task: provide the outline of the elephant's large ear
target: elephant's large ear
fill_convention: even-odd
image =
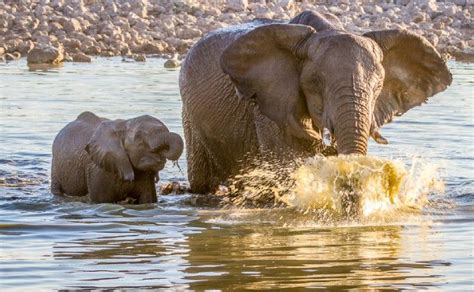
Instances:
[[[316,30],[306,25],[271,24],[258,27],[240,36],[227,47],[220,58],[221,66],[224,72],[229,75],[236,88],[237,94],[242,98],[250,98],[255,99],[260,111],[282,128],[288,129],[292,135],[302,138],[318,138],[317,133],[305,126],[303,114],[307,112],[305,100],[299,85],[298,50]]]
[[[451,84],[452,78],[451,74],[445,62],[437,51],[425,38],[410,32],[403,30],[385,30],[383,31],[375,31],[364,34],[364,36],[371,38],[378,44],[383,53],[383,60],[382,64],[385,71],[385,77],[383,87],[376,103],[374,111],[374,127],[378,128],[391,121],[394,115],[401,115],[410,109],[423,103],[430,97],[446,89]]]
[[[91,138],[85,149],[90,156],[94,163],[108,171],[115,173],[120,176],[121,179],[128,181],[134,181],[134,171],[123,144],[123,133],[126,127],[126,121],[122,120],[116,120],[114,121],[103,121],[98,127]]]

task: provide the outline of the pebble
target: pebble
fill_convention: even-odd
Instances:
[[[12,52],[14,53],[9,53],[5,54],[5,59],[8,61],[15,61],[20,59],[21,58],[21,54],[18,52]]]
[[[64,58],[63,47],[55,47],[51,45],[41,44],[28,51],[27,60],[27,64],[58,64],[63,62]]]
[[[165,61],[164,66],[166,68],[176,68],[180,66],[180,62],[176,59],[167,59],[169,60]]]
[[[144,54],[140,54],[138,55],[134,55],[133,58],[136,62],[146,62],[146,56]]]
[[[184,194],[187,190],[188,192],[188,187],[185,185],[178,182],[170,182],[166,184],[165,184],[160,187],[160,192],[159,190],[160,195],[180,194]]]
[[[92,60],[93,59],[89,56],[81,52],[80,53],[76,53],[71,55],[73,63],[74,62],[91,62]]]

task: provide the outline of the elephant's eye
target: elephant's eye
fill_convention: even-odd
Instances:
[[[144,135],[141,131],[137,131],[139,132],[136,132],[134,139],[138,141],[142,141],[144,137]]]

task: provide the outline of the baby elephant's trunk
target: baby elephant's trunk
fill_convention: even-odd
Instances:
[[[182,138],[178,134],[171,132],[163,133],[157,136],[155,140],[156,142],[151,145],[153,150],[155,149],[161,153],[166,159],[171,160],[177,160],[180,156],[182,154],[184,146]]]

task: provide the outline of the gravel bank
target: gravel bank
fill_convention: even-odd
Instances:
[[[34,47],[43,46],[63,47],[65,60],[81,59],[88,60],[84,55],[110,56],[129,55],[137,59],[137,55],[150,55],[171,56],[175,54],[184,55],[191,46],[205,34],[210,31],[257,18],[289,19],[304,10],[334,13],[339,18],[347,30],[358,32],[396,28],[409,29],[424,36],[443,53],[449,54],[459,60],[471,60],[474,53],[474,27],[471,16],[474,12],[474,0],[459,0],[439,2],[432,0],[368,0],[352,1],[346,0],[332,1],[256,0],[77,0],[0,0],[0,59],[11,60],[19,54],[26,56]]]

